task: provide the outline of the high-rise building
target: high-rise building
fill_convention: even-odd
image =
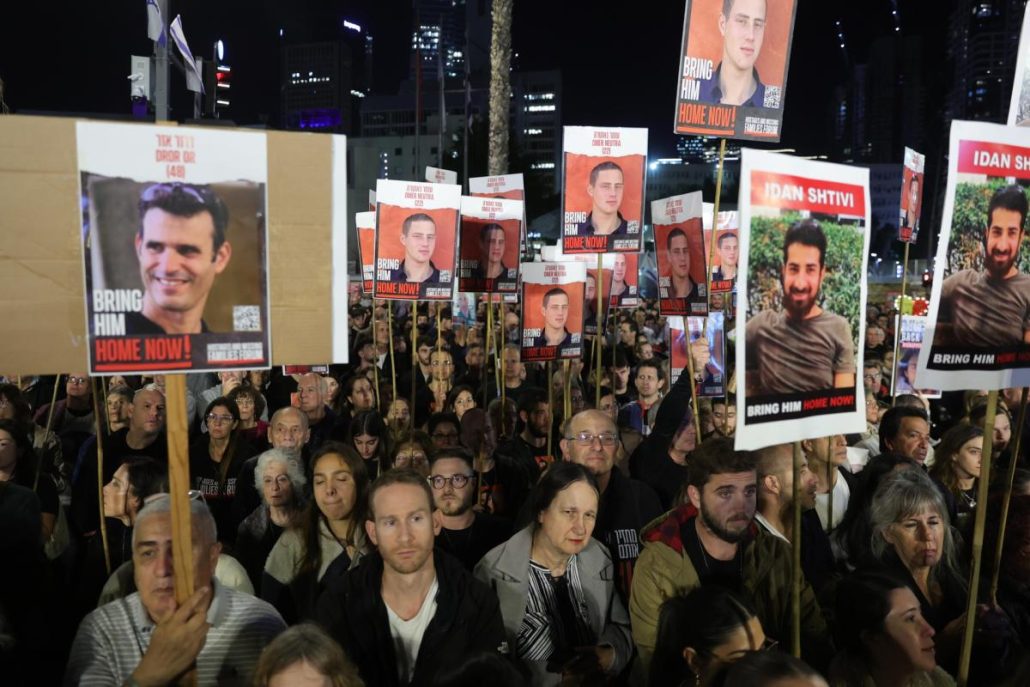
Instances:
[[[335,40],[284,45],[282,49],[282,75],[281,82],[283,125],[285,129],[322,131],[354,135],[358,133],[361,101],[372,91],[373,37],[358,24],[349,20],[342,20],[339,37]]]
[[[483,0],[415,0],[414,10],[409,77],[411,81],[417,80],[420,59],[422,80],[436,80],[440,72],[439,59],[443,60],[443,75],[448,82],[464,80],[467,61],[477,86],[488,71],[488,62],[490,34],[490,3]]]
[[[561,178],[562,112],[562,79],[559,70],[529,72],[511,72],[512,97],[510,115],[510,129],[523,166],[521,170],[525,175],[535,176],[558,193]]]
[[[1006,120],[1011,93],[1025,0],[956,0],[950,16],[946,45],[953,76],[945,113],[949,119],[970,119],[1002,122]]]

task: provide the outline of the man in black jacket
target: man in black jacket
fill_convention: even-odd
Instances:
[[[432,685],[443,670],[453,667],[470,654],[482,652],[508,652],[496,593],[468,573],[457,560],[444,553],[433,555],[434,538],[441,528],[433,515],[433,496],[425,478],[411,470],[392,470],[380,476],[370,488],[366,533],[378,550],[365,557],[358,567],[332,582],[319,601],[318,620],[357,664],[364,683],[389,687]]]
[[[624,476],[614,467],[619,437],[616,425],[610,416],[601,411],[590,409],[580,412],[571,418],[560,444],[565,460],[582,465],[596,476],[601,492],[593,537],[607,546],[615,566],[617,589],[624,604],[628,604],[634,565],[640,553],[639,531],[664,512],[658,497],[652,489],[643,483]]]

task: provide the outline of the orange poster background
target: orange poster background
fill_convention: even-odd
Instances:
[[[917,207],[915,211],[915,215],[917,219],[920,217],[922,201],[923,180],[923,173],[916,173],[911,169],[907,167],[903,167],[903,178],[901,198],[901,209],[903,213],[908,211],[909,195],[909,185],[913,175],[917,178],[919,190],[918,196]]]
[[[705,262],[707,258],[701,235],[702,231],[702,220],[698,218],[692,218],[675,225],[663,225],[655,224],[654,226],[659,278],[670,276],[670,269],[667,251],[667,237],[676,228],[682,229],[687,235],[691,261],[690,270],[690,277],[696,283],[705,284],[707,280],[705,269]]]
[[[524,200],[524,190],[514,189],[498,193],[469,193],[470,197],[493,198],[499,198],[517,200]]]
[[[581,282],[567,284],[538,284],[524,283],[523,322],[523,329],[544,328],[544,319],[541,309],[543,297],[551,288],[562,288],[569,295],[569,315],[566,326],[570,333],[582,333],[583,308],[585,295],[585,285]]]
[[[375,232],[374,228],[364,228],[360,227],[357,229],[359,241],[359,255],[362,266],[361,272],[363,289],[370,294],[372,287],[372,280],[365,280],[366,271],[374,268]]]
[[[623,169],[624,191],[620,212],[627,221],[636,221],[642,223],[642,208],[645,156],[641,154],[622,156],[591,156],[575,153],[565,152],[565,181],[564,212],[590,212],[594,204],[587,191],[590,172],[596,165],[609,161],[617,164]]]
[[[782,87],[784,80],[784,69],[786,61],[788,36],[794,7],[794,0],[784,2],[766,2],[766,23],[763,42],[755,67],[763,84]],[[723,37],[718,28],[718,21],[722,11],[722,0],[696,0],[690,3],[691,12],[686,52],[687,56],[713,60],[713,69],[719,66],[723,52]]]
[[[606,304],[608,300],[610,292],[612,277],[612,270],[608,268],[602,268],[602,275],[601,279],[602,291],[602,305]],[[595,278],[595,288],[597,284],[597,270],[588,268],[588,275]],[[585,286],[584,288],[584,300],[585,298]],[[596,292],[594,298],[596,304]]]
[[[492,220],[479,218],[463,217],[462,223],[460,249],[460,260],[475,260],[483,262],[485,257],[481,255],[481,247],[479,234],[483,226],[493,223],[500,224],[504,231],[505,241],[504,265],[509,268],[517,267],[519,260],[519,249],[521,220],[515,219],[508,219]]]
[[[378,265],[378,259],[392,259],[404,260],[405,250],[400,241],[402,224],[409,215],[423,212],[434,219],[437,229],[436,244],[432,259],[433,265],[440,270],[450,270],[455,278],[456,225],[459,211],[455,208],[446,208],[428,209],[403,207],[380,203],[378,211],[377,224],[378,251],[376,256]]]

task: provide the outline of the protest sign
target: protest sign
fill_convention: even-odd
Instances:
[[[358,237],[359,257],[362,279],[361,277],[362,288],[365,294],[371,296],[374,292],[373,284],[374,280],[375,236],[375,212],[358,212],[355,216]]]
[[[890,371],[891,375],[891,396],[905,394],[919,393],[926,398],[941,398],[940,390],[923,389],[916,386],[918,357],[922,345],[927,318],[925,316],[901,315],[899,323],[899,317],[895,316],[895,329],[899,337],[898,355],[896,357],[894,369]]]
[[[431,183],[446,184],[457,184],[457,172],[427,165],[425,173],[425,180]]]
[[[712,312],[706,317],[689,317],[673,316],[668,319],[670,334],[670,384],[675,383],[680,375],[688,371],[687,354],[688,350],[687,335],[688,330],[690,343],[694,343],[704,334],[707,339],[711,357],[704,369],[694,372],[701,375],[701,383],[695,385],[699,397],[723,397],[726,391],[725,364],[726,343],[724,333],[724,315],[720,312]]]
[[[451,300],[453,293],[461,193],[460,186],[379,179],[377,183],[375,297],[402,300]]]
[[[659,285],[659,312],[663,315],[705,315],[708,309],[707,296],[706,260],[702,232],[702,193],[699,191],[652,201],[651,206]]]
[[[953,121],[951,131],[948,178],[925,340],[919,359],[918,376],[920,385],[945,390],[1006,388],[1030,385],[1030,255],[1022,249],[1028,202],[1024,186],[1030,178],[1030,130],[976,122]]]
[[[582,335],[583,321],[584,285],[586,278],[586,265],[581,262],[555,263],[534,263],[522,264],[522,361],[528,362],[578,358],[583,356]]]
[[[90,373],[213,371],[270,366],[266,188],[268,171],[265,134],[179,127],[156,127],[90,122],[77,123],[78,163],[83,204],[82,227]]]
[[[737,283],[737,311],[747,322],[736,336],[737,380],[744,393],[737,395],[739,429],[736,434],[736,445],[740,450],[834,434],[865,431],[864,391],[856,372],[862,369],[863,318],[867,290],[866,269],[869,240],[869,170],[744,149],[742,157],[740,195],[740,267],[745,278]]]
[[[562,247],[565,253],[641,252],[645,174],[647,150],[647,128],[612,128],[565,126],[563,143]]]
[[[913,243],[917,242],[922,205],[922,191],[924,184],[924,176],[925,156],[909,148],[905,148],[904,157],[903,174],[899,221],[899,241]]]
[[[463,292],[503,292],[516,293],[518,286],[519,250],[524,210],[522,201],[495,198],[463,197],[461,201],[461,238],[460,243],[459,290]]]
[[[704,135],[773,142],[780,138],[796,4],[793,0],[770,4],[763,0],[694,0],[686,3],[681,44],[674,131],[678,134]]]
[[[639,265],[639,253],[616,253],[613,258],[613,263],[611,279],[609,287],[609,306],[615,308],[636,307],[640,302],[638,295]]]

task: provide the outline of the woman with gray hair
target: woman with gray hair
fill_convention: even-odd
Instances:
[[[303,492],[308,481],[296,459],[282,449],[271,449],[259,455],[253,476],[255,486],[263,502],[239,524],[234,554],[246,570],[255,589],[259,592],[265,563],[276,542],[284,531],[300,525],[304,504]]]
[[[872,500],[869,514],[872,527],[871,552],[886,572],[898,576],[911,589],[919,603],[921,614],[936,632],[937,659],[947,669],[954,669],[957,663],[964,628],[968,581],[956,562],[957,548],[944,501],[939,490],[922,470],[908,469],[891,474],[880,483]],[[983,606],[979,609],[977,627],[996,625],[998,612]]]

